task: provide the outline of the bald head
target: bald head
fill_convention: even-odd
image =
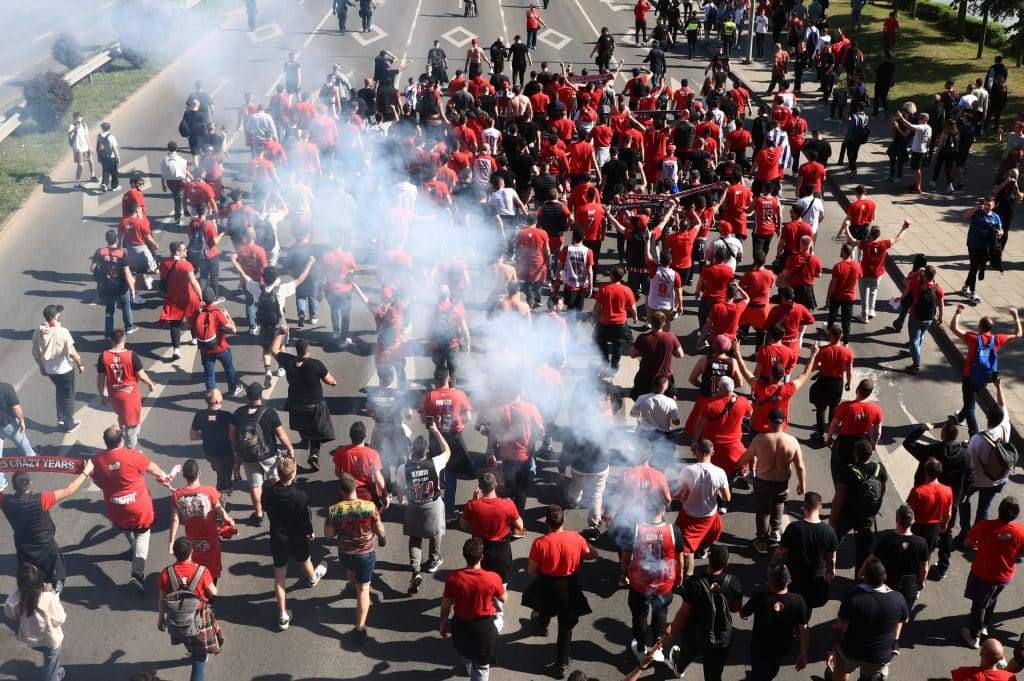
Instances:
[[[1003,646],[1000,641],[994,638],[988,638],[981,644],[980,655],[984,667],[994,667],[998,662],[1004,658],[1004,651]]]

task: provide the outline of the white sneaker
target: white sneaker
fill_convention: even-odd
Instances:
[[[287,610],[279,616],[279,629],[283,631],[289,628],[292,617],[292,611]]]
[[[147,274],[143,277],[146,290],[152,290],[153,286],[153,282],[154,280],[153,276]]]
[[[276,374],[279,377],[283,377],[286,375],[285,368],[281,367],[277,369]]]
[[[318,316],[314,316],[309,320],[312,325],[318,324],[320,320]]]
[[[972,635],[968,627],[962,627],[960,631],[962,638],[970,649],[980,649],[980,642],[978,637]]]
[[[652,660],[656,662],[663,663],[666,661],[665,655],[661,646],[657,647],[652,654]]]
[[[313,577],[309,581],[310,588],[317,586],[327,572],[327,564],[325,561],[321,561],[315,568]]]
[[[251,327],[249,331],[250,335],[254,336],[258,335],[260,330],[259,326]]]
[[[946,188],[946,192],[949,193],[954,193],[955,189],[952,183],[949,183]]]
[[[181,352],[179,348],[174,348],[172,351],[172,359],[180,359],[182,355],[181,356]]]
[[[75,180],[73,186],[73,188],[78,188],[82,185],[81,184],[80,180]]]
[[[244,388],[239,384],[230,394],[231,397],[242,397],[246,392]]]
[[[643,659],[646,654],[646,647],[641,648],[640,644],[634,639],[630,644],[630,649],[633,654],[636,658],[638,662],[642,662]]]

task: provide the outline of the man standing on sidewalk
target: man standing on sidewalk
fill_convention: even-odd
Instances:
[[[42,375],[47,376],[56,388],[56,400],[57,426],[66,433],[73,433],[80,425],[80,421],[74,419],[75,391],[75,374],[84,372],[85,366],[75,347],[71,333],[60,322],[63,306],[51,304],[44,307],[43,314],[45,323],[37,328],[32,338],[32,353]]]
[[[970,436],[978,432],[978,426],[975,412],[978,393],[990,382],[996,383],[998,389],[998,352],[1005,344],[1021,338],[1024,334],[1018,310],[1012,306],[1010,310],[1015,326],[1015,333],[1011,335],[994,333],[994,320],[986,316],[978,320],[977,331],[963,331],[959,324],[959,318],[965,308],[964,304],[958,304],[950,325],[951,332],[965,342],[967,352],[964,364],[962,384],[963,406],[956,416],[961,423],[966,419]]]
[[[963,214],[964,219],[970,220],[966,242],[969,261],[969,269],[964,286],[961,291],[962,295],[975,305],[981,302],[981,298],[975,293],[977,280],[984,279],[986,265],[989,260],[989,246],[993,238],[1000,238],[1003,234],[1003,226],[1000,216],[994,212],[995,200],[991,195],[977,200],[977,205]]]

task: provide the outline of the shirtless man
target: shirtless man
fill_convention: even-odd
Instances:
[[[491,62],[487,57],[484,49],[480,47],[477,38],[473,38],[471,46],[467,51],[466,55],[465,70],[467,74],[467,81],[470,80],[483,73],[481,65],[481,61],[487,63],[488,67],[491,67]]]
[[[522,86],[517,84],[512,89],[513,94],[509,101],[509,109],[510,115],[513,120],[517,120],[521,117],[528,121],[532,120],[533,116],[532,104],[527,96],[522,93]]]
[[[796,471],[798,482],[796,492],[799,496],[805,494],[806,472],[798,439],[784,432],[787,416],[779,409],[774,409],[769,413],[770,431],[755,436],[739,462],[738,468],[750,462],[756,469],[753,487],[753,498],[755,514],[756,537],[753,543],[755,550],[761,554],[767,554],[769,539],[776,543],[781,539],[781,523],[792,470]],[[769,515],[771,530],[769,534]]]

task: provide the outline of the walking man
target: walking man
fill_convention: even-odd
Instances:
[[[512,499],[497,496],[497,481],[493,472],[485,472],[480,475],[478,482],[478,491],[472,500],[466,504],[459,520],[462,529],[470,531],[473,537],[481,540],[483,548],[482,565],[484,569],[498,574],[503,584],[507,585],[512,572],[512,562],[511,539],[525,535],[524,523]]]
[[[280,457],[275,440],[285,448],[287,457],[294,458],[294,449],[275,409],[263,406],[261,385],[252,382],[246,390],[247,404],[236,410],[229,425],[229,436],[234,454],[234,465],[236,477],[243,469],[250,488],[250,494],[253,505],[253,512],[249,521],[260,527],[264,518],[262,496],[265,481],[276,479],[277,475],[276,465]]]
[[[412,574],[408,591],[411,595],[417,593],[422,582],[421,568],[428,573],[435,573],[443,561],[440,555],[441,543],[446,527],[444,506],[441,496],[441,472],[448,463],[451,453],[446,441],[433,422],[427,425],[431,435],[436,437],[442,448],[437,456],[428,459],[428,442],[421,436],[417,437],[412,444],[407,461],[398,466],[396,481],[399,496],[404,507],[403,533],[409,538],[408,551]],[[426,562],[422,562],[422,541],[428,539],[428,558]]]
[[[115,413],[125,438],[125,446],[130,449],[136,449],[141,420],[142,398],[139,386],[140,382],[146,385],[151,393],[156,385],[144,370],[139,356],[126,347],[125,334],[124,329],[115,329],[110,336],[111,347],[101,353],[97,361],[97,377],[96,382],[97,392],[103,404],[109,404]]]
[[[80,422],[74,418],[75,404],[75,373],[84,373],[85,367],[75,347],[74,341],[70,331],[61,324],[61,315],[64,309],[62,305],[51,304],[46,306],[43,311],[44,323],[37,328],[32,338],[32,353],[41,374],[48,377],[55,386],[56,400],[57,426],[66,433],[71,433],[78,429]]]
[[[346,571],[346,577],[356,596],[356,624],[350,635],[357,646],[367,642],[366,622],[370,605],[370,585],[377,556],[373,549],[373,537],[377,536],[378,546],[382,548],[386,546],[385,530],[376,506],[373,502],[357,497],[357,482],[349,473],[342,473],[339,482],[341,500],[328,508],[324,526],[325,538],[336,538],[340,563]]]
[[[795,669],[799,671],[806,667],[809,642],[809,611],[802,596],[789,590],[791,579],[789,569],[783,564],[774,564],[769,568],[768,579],[769,591],[757,591],[742,607],[739,614],[744,620],[754,617],[750,660],[751,668],[750,681],[772,681],[777,676],[783,660],[789,653],[793,645],[794,633],[798,637],[800,651],[795,662]]]
[[[814,608],[823,606],[829,600],[829,584],[834,579],[838,538],[833,527],[821,521],[822,498],[817,492],[808,492],[804,495],[802,519],[788,524],[771,560],[771,566],[785,564],[788,568],[792,579],[790,590],[802,596],[806,603],[808,620]]]
[[[26,422],[24,412],[14,387],[10,383],[0,382],[0,457],[2,457],[4,439],[10,439],[18,449],[21,456],[36,456],[36,453],[28,439]],[[6,488],[7,484],[5,476],[0,472],[0,493]]]
[[[277,460],[275,478],[263,483],[262,500],[270,525],[269,533],[274,572],[274,591],[279,613],[278,625],[280,630],[287,630],[293,617],[291,611],[286,609],[286,589],[285,584],[289,559],[298,563],[311,588],[316,586],[327,572],[327,564],[323,560],[314,567],[310,557],[310,545],[315,536],[312,524],[312,518],[307,495],[294,484],[296,476],[296,465],[293,455]]]
[[[235,523],[221,503],[220,494],[216,489],[199,484],[200,468],[196,459],[188,459],[182,466],[182,475],[187,484],[182,488],[174,491],[171,496],[171,516],[168,545],[169,552],[173,553],[175,538],[179,525],[184,525],[185,537],[190,541],[195,562],[206,567],[216,584],[222,572],[221,544],[220,525],[235,528]]]
[[[222,496],[229,496],[232,491],[232,472],[234,460],[230,436],[231,413],[222,409],[223,395],[218,389],[214,388],[205,392],[204,399],[208,408],[199,411],[194,415],[189,432],[189,441],[202,441],[204,455],[216,475],[216,489]]]
[[[284,368],[288,384],[288,392],[285,406],[288,411],[291,429],[299,433],[301,439],[296,448],[308,447],[309,451],[307,462],[313,472],[319,471],[319,454],[322,443],[335,440],[330,413],[323,395],[323,385],[336,386],[337,381],[321,361],[311,357],[310,342],[302,337],[295,342],[295,355],[282,351],[284,336],[279,334],[273,341],[272,353],[280,366]]]

